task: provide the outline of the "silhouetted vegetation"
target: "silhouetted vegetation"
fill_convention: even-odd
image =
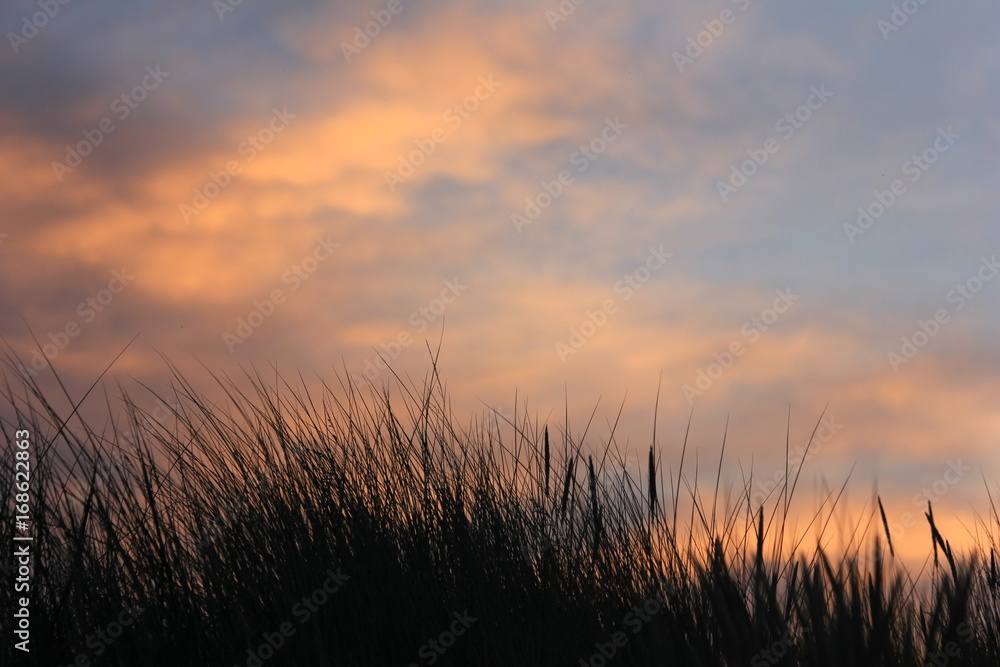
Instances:
[[[796,475],[759,507],[750,506],[749,483],[742,498],[702,497],[683,475],[686,440],[669,446],[678,458],[677,474],[664,474],[658,445],[650,448],[643,476],[630,475],[612,437],[601,445],[570,435],[569,428],[486,414],[461,428],[452,417],[435,366],[421,388],[402,381],[396,394],[343,383],[311,393],[302,382],[248,375],[249,392],[217,377],[229,401],[213,405],[174,369],[169,427],[143,410],[124,387],[121,401],[109,398],[110,424],[98,430],[75,415],[59,414],[34,382],[7,375],[4,397],[16,419],[6,420],[0,492],[14,498],[13,431],[29,428],[33,438],[31,513],[34,533],[30,655],[15,650],[11,632],[4,632],[3,664],[64,665],[530,665],[1000,665],[1000,597],[994,539],[975,554],[955,554],[928,512],[929,548],[942,555],[921,587],[873,530],[862,548],[833,555],[786,527]],[[0,509],[0,533],[9,562],[15,524],[12,501]],[[0,590],[5,618],[15,598],[9,571]],[[827,497],[824,512],[832,513],[839,495]],[[872,507],[873,526],[885,526]]]

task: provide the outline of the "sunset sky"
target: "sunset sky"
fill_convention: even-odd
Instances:
[[[920,519],[905,536],[927,554],[924,490],[955,543],[986,513],[984,475],[995,492],[1000,466],[1000,279],[996,157],[1000,154],[1000,7],[994,3],[658,2],[318,2],[11,2],[0,9],[4,40],[0,53],[0,334],[39,382],[51,384],[53,365],[77,398],[131,338],[139,336],[108,375],[108,394],[134,379],[167,391],[167,358],[212,392],[205,368],[236,377],[251,365],[333,380],[336,371],[379,386],[389,378],[378,355],[420,382],[444,328],[440,367],[460,422],[490,406],[509,416],[516,406],[561,427],[567,399],[575,436],[597,405],[587,443],[600,447],[624,401],[616,439],[639,462],[651,440],[657,384],[661,384],[657,436],[665,466],[673,465],[693,406],[691,445],[703,468],[714,470],[728,417],[725,477],[741,488],[741,471],[770,478],[783,454],[789,408],[792,448],[801,448],[827,403],[826,441],[806,465],[804,505],[821,475],[837,488],[855,463],[850,500],[859,511],[876,483],[892,522],[909,512]],[[87,400],[94,414],[106,413],[103,392]]]

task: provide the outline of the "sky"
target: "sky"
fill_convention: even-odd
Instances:
[[[926,500],[952,542],[962,543],[987,511],[986,488],[996,491],[1000,464],[999,229],[995,204],[1000,146],[998,5],[985,2],[572,2],[240,2],[114,3],[11,0],[0,9],[0,281],[0,335],[35,380],[52,386],[54,367],[77,399],[124,347],[103,383],[140,382],[166,393],[170,361],[211,393],[210,372],[235,376],[251,366],[382,387],[396,373],[423,378],[435,347],[458,422],[492,409],[502,416],[527,413],[561,428],[567,410],[575,438],[595,414],[585,445],[600,449],[612,433],[637,470],[655,431],[662,464],[675,470],[686,426],[691,420],[690,455],[713,471],[725,436],[724,480],[738,488],[753,467],[757,499],[783,474],[786,433],[794,457],[823,418],[800,484],[808,489],[849,483],[848,497],[859,513],[877,488],[900,541],[927,555]],[[93,395],[83,409],[107,413],[103,395]]]

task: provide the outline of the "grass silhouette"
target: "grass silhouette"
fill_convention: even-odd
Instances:
[[[215,377],[228,401],[211,404],[172,365],[171,428],[150,416],[125,389],[106,426],[97,430],[76,414],[60,414],[31,377],[5,381],[4,461],[13,461],[14,430],[29,429],[34,439],[31,511],[34,527],[30,654],[15,650],[6,631],[3,664],[58,665],[540,665],[1000,665],[1000,594],[994,537],[973,554],[956,554],[927,511],[936,563],[924,587],[896,560],[880,498],[878,506],[887,542],[873,534],[864,548],[835,555],[786,532],[797,473],[760,506],[751,506],[748,481],[742,497],[719,502],[719,474],[709,503],[683,476],[686,434],[676,475],[666,479],[656,445],[650,447],[644,484],[626,473],[623,455],[610,444],[595,452],[564,428],[488,414],[461,428],[453,418],[434,358],[422,387],[399,379],[402,391],[367,390],[348,381],[316,393],[276,375],[272,383],[253,370],[246,393],[228,379]],[[4,569],[0,603],[8,620],[15,603],[10,567]],[[15,524],[11,502],[0,507],[0,538],[10,546]],[[0,467],[0,492],[15,497],[13,465]],[[831,493],[825,508],[831,514],[840,495]],[[823,532],[830,518],[813,519]]]

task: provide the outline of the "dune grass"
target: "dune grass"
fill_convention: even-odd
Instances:
[[[686,441],[650,447],[641,479],[629,474],[613,438],[572,437],[569,426],[488,414],[458,426],[432,359],[432,370],[421,386],[400,380],[398,392],[342,384],[310,392],[303,380],[247,374],[248,391],[225,378],[216,378],[228,400],[212,404],[173,368],[170,427],[143,410],[130,387],[108,400],[109,423],[96,429],[75,414],[61,414],[33,381],[7,372],[3,392],[7,410],[0,492],[14,498],[13,441],[17,428],[33,433],[31,653],[16,652],[10,632],[4,632],[3,665],[483,665],[1000,665],[1000,587],[994,538],[974,553],[955,554],[928,514],[928,548],[941,555],[923,586],[896,560],[892,546],[872,530],[864,546],[833,555],[787,526],[797,474],[760,506],[751,506],[748,483],[741,498],[721,498],[718,481],[708,501],[684,473]],[[0,506],[0,541],[13,545],[13,501]],[[6,618],[15,605],[11,571],[4,568],[0,600]],[[840,496],[834,492],[815,521],[822,534]],[[660,449],[676,453],[678,474],[664,473]],[[869,519],[889,532],[874,506]]]

